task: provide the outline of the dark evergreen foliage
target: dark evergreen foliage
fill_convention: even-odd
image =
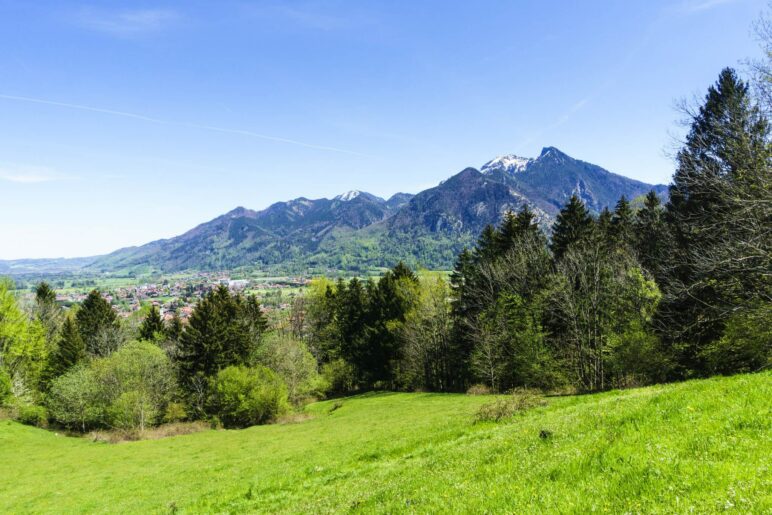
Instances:
[[[572,195],[569,201],[561,210],[552,229],[551,250],[556,259],[560,259],[567,250],[569,246],[589,236],[592,232],[593,222],[591,217],[583,202],[576,195]]]
[[[710,87],[703,103],[692,116],[692,124],[683,148],[677,156],[678,166],[670,190],[670,199],[666,207],[666,219],[672,242],[668,258],[670,265],[663,275],[664,300],[660,314],[664,336],[673,343],[685,374],[704,368],[698,357],[703,347],[720,336],[728,319],[755,300],[772,301],[772,284],[769,279],[772,266],[769,229],[772,225],[772,199],[769,130],[768,122],[751,98],[748,86],[729,68],[721,72],[716,84]]]
[[[86,348],[75,320],[72,316],[67,316],[63,323],[59,340],[55,351],[49,355],[42,382],[45,390],[54,379],[62,375],[75,365],[87,358]]]
[[[255,299],[245,300],[241,295],[232,295],[225,286],[220,286],[207,295],[197,304],[179,341],[177,363],[182,387],[192,389],[193,383],[195,377],[209,377],[226,367],[248,364],[250,357],[257,347],[265,320]]]
[[[164,335],[164,324],[157,306],[152,304],[147,314],[142,323],[139,330],[139,338],[148,341],[154,341]]]
[[[81,305],[76,316],[77,326],[88,353],[94,356],[105,356],[115,349],[113,343],[113,333],[119,329],[119,325],[116,314],[109,302],[107,302],[98,290],[92,290]]]

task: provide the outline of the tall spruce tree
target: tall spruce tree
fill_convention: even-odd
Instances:
[[[161,338],[164,332],[164,324],[160,315],[160,311],[156,305],[151,305],[150,309],[147,314],[142,323],[139,330],[139,335],[140,339],[148,341],[154,341]]]
[[[667,235],[663,215],[663,210],[660,199],[653,189],[646,195],[643,208],[637,212],[634,222],[634,243],[636,254],[641,265],[660,282],[660,270],[665,254]]]
[[[57,346],[55,351],[49,355],[46,368],[43,375],[43,389],[46,390],[51,381],[67,372],[72,367],[87,358],[86,348],[77,326],[77,323],[72,316],[67,316],[64,320]]]
[[[35,299],[37,303],[41,304],[52,303],[56,303],[56,295],[54,290],[50,286],[47,282],[43,281],[36,286],[35,291]]]
[[[516,219],[518,230],[521,235],[529,234],[543,236],[543,233],[539,227],[538,223],[536,221],[536,216],[533,211],[529,208],[527,204],[523,204],[522,208],[518,213]]]
[[[584,204],[577,195],[573,195],[567,203],[561,210],[557,217],[552,229],[552,236],[551,249],[556,260],[560,260],[569,247],[579,241],[587,237],[592,233],[593,221],[587,209]]]
[[[611,223],[612,234],[616,244],[624,247],[633,246],[633,241],[634,229],[633,225],[634,219],[634,214],[629,202],[623,194],[616,204],[614,212],[612,216]]]
[[[178,342],[181,337],[183,330],[183,326],[182,321],[178,314],[175,312],[170,320],[166,324],[164,328],[164,334],[166,339],[174,342]]]
[[[499,227],[495,232],[496,250],[496,257],[500,257],[518,245],[522,244],[524,238],[529,235],[534,236],[541,236],[542,232],[536,222],[534,214],[525,203],[517,214],[510,211],[506,213]]]
[[[597,237],[610,243],[614,240],[613,228],[612,224],[613,216],[608,207],[604,207],[597,219],[595,229]]]
[[[116,334],[120,328],[116,313],[111,306],[98,290],[92,290],[81,305],[76,316],[77,326],[88,353],[94,356],[106,356],[117,348]]]
[[[202,378],[210,377],[227,366],[246,364],[257,346],[250,329],[250,325],[244,319],[251,317],[250,308],[246,308],[244,300],[239,295],[231,295],[227,287],[219,286],[200,300],[194,309],[180,339],[176,353],[181,385],[189,391]]]
[[[668,338],[687,344],[679,348],[682,364],[687,370],[701,369],[697,355],[705,344],[719,337],[727,320],[746,307],[760,301],[772,301],[769,271],[772,267],[769,228],[772,221],[772,199],[769,130],[768,122],[752,99],[748,86],[729,68],[720,73],[717,83],[710,87],[703,103],[692,116],[692,124],[684,145],[677,157],[678,166],[670,190],[670,199],[666,207],[666,217],[674,246],[669,252],[672,263],[664,282],[664,301],[660,311]]]

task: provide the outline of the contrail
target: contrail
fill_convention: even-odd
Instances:
[[[173,121],[150,117],[133,113],[78,104],[69,103],[37,98],[4,94],[0,94],[0,99],[10,100],[68,108],[128,118],[157,124],[191,128],[223,133],[235,134],[270,141],[294,145],[313,149],[366,157],[373,157],[365,154],[335,147],[313,144],[291,139],[268,135],[250,131],[207,125]]]

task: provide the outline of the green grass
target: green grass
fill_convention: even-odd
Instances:
[[[367,512],[565,512],[700,513],[732,510],[743,513],[772,513],[772,372],[763,373],[583,396],[551,398],[547,406],[536,408],[502,423],[473,423],[473,413],[491,398],[435,394],[373,394],[346,399],[333,411],[336,401],[320,402],[307,408],[316,418],[295,424],[266,426],[237,431],[211,431],[166,439],[112,445],[64,436],[0,420],[0,512],[235,512],[317,512],[357,510]],[[542,429],[552,432],[550,438],[539,438]]]

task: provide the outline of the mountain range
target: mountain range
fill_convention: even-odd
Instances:
[[[141,246],[124,248],[104,256],[71,260],[32,260],[0,261],[0,273],[10,273],[79,270],[92,272],[141,271],[219,270],[247,266],[293,270],[321,269],[359,270],[364,267],[391,266],[397,260],[431,268],[448,268],[463,247],[472,243],[485,225],[498,223],[505,212],[527,205],[534,211],[539,222],[548,229],[560,209],[572,194],[577,194],[594,213],[611,206],[623,195],[632,200],[653,189],[661,196],[667,196],[667,186],[654,186],[610,172],[596,165],[575,159],[553,147],[545,147],[537,158],[503,155],[487,162],[480,169],[466,168],[434,187],[416,194],[398,193],[386,199],[362,191],[350,191],[330,199],[299,198],[274,204],[260,211],[239,207],[173,238],[158,240]]]

